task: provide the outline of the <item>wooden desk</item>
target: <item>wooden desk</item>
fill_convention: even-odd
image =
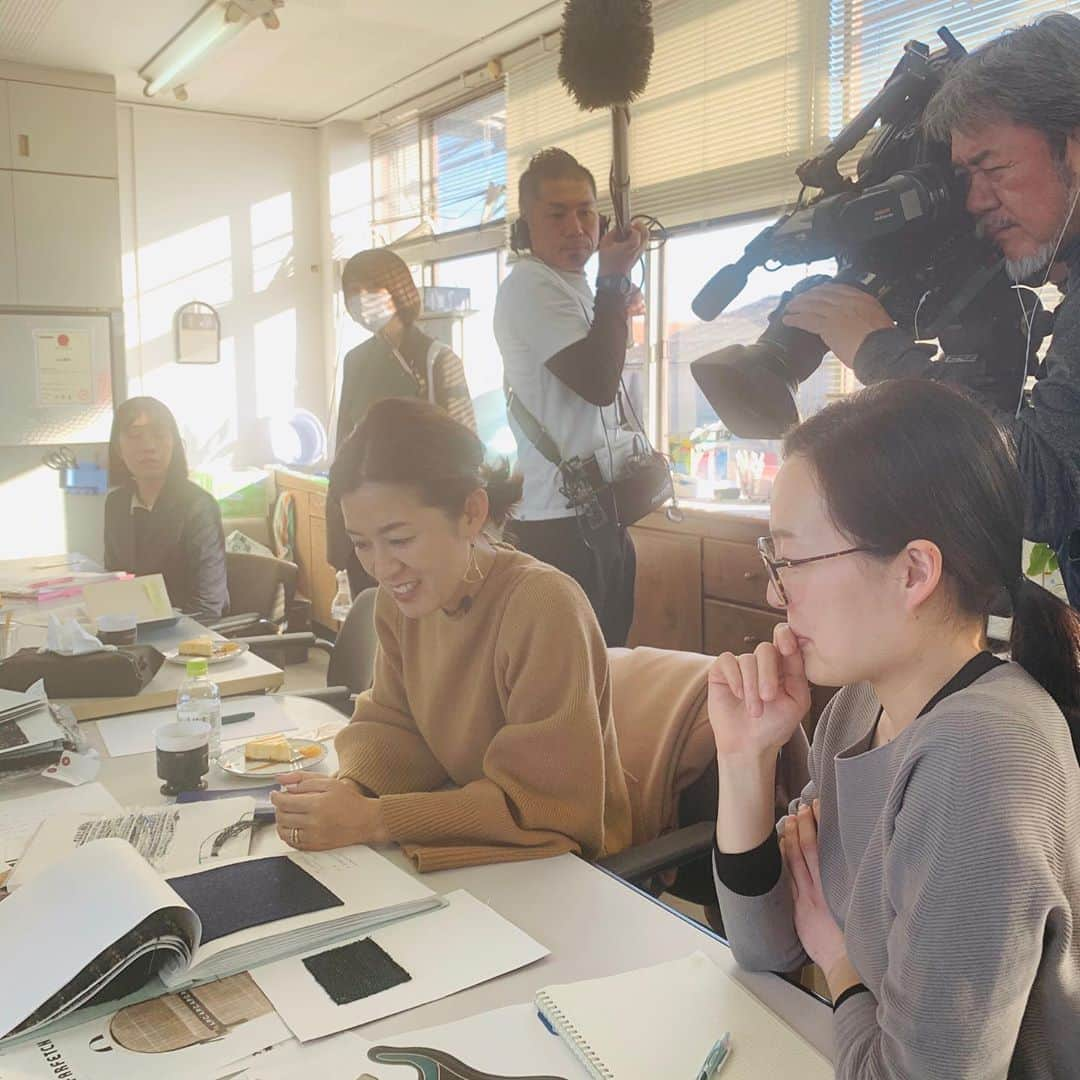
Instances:
[[[159,708],[175,704],[178,689],[186,676],[185,667],[166,662],[147,686],[137,695],[125,697],[68,699],[63,702],[70,706],[77,719],[83,721]],[[279,689],[284,682],[284,671],[249,652],[238,658],[211,668],[209,674],[219,688],[223,698],[237,695]],[[140,630],[139,644],[149,644],[163,652],[176,649],[182,641],[210,633],[189,617],[183,616],[174,626],[150,631]],[[20,645],[41,645],[45,643],[46,631],[44,626],[29,626],[22,622]]]
[[[832,1058],[832,1010],[806,992],[773,975],[748,973],[736,967],[726,944],[710,930],[682,916],[616,878],[569,854],[557,858],[445,871],[424,876],[425,883],[441,894],[464,888],[549,948],[552,955],[533,965],[450,997],[362,1027],[363,1036],[373,1039],[442,1024],[505,1005],[529,1002],[542,986],[618,973],[702,950],[828,1058]],[[105,757],[99,779],[122,804],[162,804],[152,754],[107,759],[95,725],[87,731]],[[284,707],[297,710],[297,723],[303,727],[338,714],[314,701],[282,697]],[[269,854],[286,850],[271,826],[258,829],[252,853]],[[0,787],[0,800],[38,792],[49,781],[37,778]],[[215,788],[248,786],[214,769],[208,781]],[[396,848],[385,850],[392,861],[413,873],[411,865]],[[330,771],[337,766],[332,750],[320,768]]]

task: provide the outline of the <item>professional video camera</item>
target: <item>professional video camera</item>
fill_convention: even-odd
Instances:
[[[755,236],[738,261],[720,270],[700,291],[691,306],[698,317],[711,321],[737,297],[753,268],[768,264],[795,265],[835,256],[840,267],[834,281],[855,286],[875,296],[898,325],[921,339],[938,339],[945,357],[936,376],[966,385],[999,408],[1015,408],[1022,382],[1045,333],[1040,311],[1037,297],[1013,291],[1002,261],[990,244],[976,237],[973,222],[965,211],[966,183],[951,164],[949,145],[928,141],[919,127],[923,111],[955,63],[967,54],[946,27],[937,31],[945,47],[932,53],[927,45],[912,40],[883,88],[819,155],[795,170],[804,187],[795,209]],[[731,346],[697,359],[690,365],[694,378],[729,430],[739,437],[776,438],[799,420],[794,392],[817,368],[828,348],[818,336],[782,324],[784,308],[791,295],[830,279],[814,275],[783,296],[756,344]],[[855,180],[842,178],[837,163],[880,121],[880,130],[858,162]],[[803,201],[807,188],[821,189],[813,201]]]

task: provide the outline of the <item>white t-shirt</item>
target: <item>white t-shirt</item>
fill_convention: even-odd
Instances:
[[[614,405],[603,410],[573,392],[544,365],[552,356],[587,335],[593,318],[593,293],[584,272],[558,271],[532,256],[520,257],[498,291],[494,315],[494,333],[502,356],[506,380],[526,408],[546,428],[565,459],[593,454],[617,437]],[[524,496],[514,515],[521,520],[549,520],[575,516],[559,489],[561,478],[557,469],[536,449],[511,417],[509,423],[517,444],[519,466],[524,478]]]

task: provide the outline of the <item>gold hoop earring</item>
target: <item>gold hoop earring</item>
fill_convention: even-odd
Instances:
[[[475,542],[471,542],[469,560],[463,580],[465,583],[472,584],[481,582],[486,578],[481,570],[476,555],[476,547]]]

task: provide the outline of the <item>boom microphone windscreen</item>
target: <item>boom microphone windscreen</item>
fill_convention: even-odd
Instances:
[[[561,33],[561,52],[558,75],[580,108],[587,110],[623,106],[635,100],[646,88],[654,46],[651,0],[566,0]]]

